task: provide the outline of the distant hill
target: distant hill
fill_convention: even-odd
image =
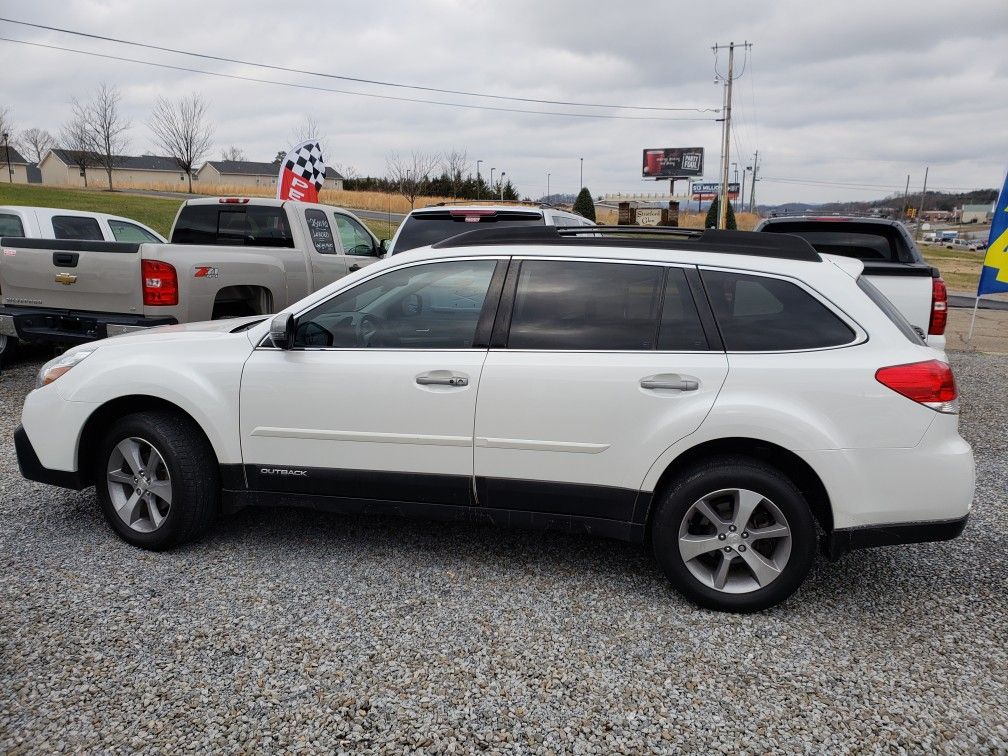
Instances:
[[[758,205],[759,213],[766,215],[771,213],[784,214],[795,214],[811,212],[821,213],[866,214],[873,208],[889,207],[898,212],[904,201],[902,193],[896,193],[884,198],[870,201],[832,202],[815,204],[796,202],[792,202],[775,205]],[[928,191],[925,199],[924,210],[945,210],[950,211],[965,204],[991,204],[997,199],[997,190],[992,188],[974,190],[967,192],[953,193]],[[921,192],[910,193],[907,199],[909,205],[916,208],[920,206]]]

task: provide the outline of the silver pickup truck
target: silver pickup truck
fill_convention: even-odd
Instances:
[[[255,198],[208,198],[189,200],[181,206],[167,244],[40,239],[4,236],[0,241],[0,333],[10,339],[71,345],[151,326],[272,313],[343,276],[373,262],[383,255],[382,244],[350,211],[325,205]]]

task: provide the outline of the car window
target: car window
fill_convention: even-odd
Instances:
[[[116,241],[123,242],[140,243],[151,242],[160,243],[161,240],[141,227],[135,224],[117,220],[109,219],[108,222],[114,237]]]
[[[496,264],[495,260],[434,262],[393,270],[361,283],[319,305],[297,320],[294,347],[433,349],[466,349],[472,346],[484,302]]]
[[[24,231],[21,219],[16,215],[3,213],[5,214],[0,214],[0,237],[8,236],[13,237],[24,237]]]
[[[687,281],[685,271],[679,268],[668,268],[662,306],[657,349],[664,351],[706,351],[709,347],[692,294]]]
[[[850,343],[855,337],[854,331],[826,306],[801,287],[784,280],[755,275],[734,273],[701,269],[701,275],[727,351],[774,351],[825,348]]]
[[[337,227],[345,254],[357,256],[372,256],[376,254],[372,237],[356,220],[336,212],[333,217]]]
[[[544,225],[545,221],[542,211],[501,211],[474,209],[457,209],[426,211],[408,216],[404,221],[395,243],[393,252],[397,254],[412,249],[433,244],[470,231],[485,227],[485,224],[494,224],[494,228],[518,226]]]
[[[92,240],[103,241],[104,237],[97,219],[84,216],[52,216],[52,223],[55,239],[82,240]]]
[[[664,282],[664,267],[630,264],[533,260],[523,262],[520,269],[507,347],[516,349],[567,350],[653,350],[656,345],[659,305]]]
[[[279,206],[267,206],[227,204],[216,205],[201,204],[184,206],[180,213],[172,233],[171,244],[194,244],[294,248],[294,242],[284,208]]]
[[[896,227],[880,223],[860,223],[849,221],[783,221],[768,223],[762,230],[766,232],[785,233],[804,238],[820,253],[849,257],[866,261],[890,262],[909,261],[913,258],[906,249],[907,243]]]
[[[318,209],[305,209],[305,217],[312,243],[316,251],[321,254],[336,254],[337,250],[330,223],[325,212]]]
[[[925,337],[922,331],[918,332],[888,298],[864,276],[858,276],[857,283],[859,287],[901,332],[911,342],[918,345],[926,343]]]

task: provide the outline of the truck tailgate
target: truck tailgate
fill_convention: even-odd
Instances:
[[[932,298],[932,281],[936,273],[935,269],[925,263],[886,263],[873,261],[865,263],[862,275],[881,291],[901,312],[911,324],[917,327],[927,334],[931,316]]]
[[[142,309],[141,267],[139,245],[113,242],[69,241],[14,238],[0,238],[0,302],[8,306],[40,307],[103,313],[140,313]]]

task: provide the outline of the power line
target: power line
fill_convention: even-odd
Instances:
[[[229,79],[302,89],[378,99],[435,105],[446,107],[527,114],[567,117],[649,121],[701,121],[708,122],[716,119],[700,117],[639,116],[535,110],[471,104],[361,92],[253,77],[223,73],[188,67],[142,60],[47,44],[4,37],[0,37],[0,41],[79,54],[111,60]]]
[[[286,67],[178,49],[106,36],[69,29],[0,17],[0,21],[25,26],[88,38],[170,53],[279,71],[380,86],[409,89],[446,94],[549,105],[672,112],[708,112],[717,113],[717,109],[708,108],[643,106],[551,100],[481,93],[432,87],[369,79]]]
[[[823,186],[853,189],[885,189],[902,192],[904,188],[902,185],[890,185],[808,179],[769,177],[760,176],[760,181],[768,181],[772,183]],[[932,190],[938,190],[950,192],[968,192],[984,188],[982,187],[946,186],[934,187],[933,185]]]

